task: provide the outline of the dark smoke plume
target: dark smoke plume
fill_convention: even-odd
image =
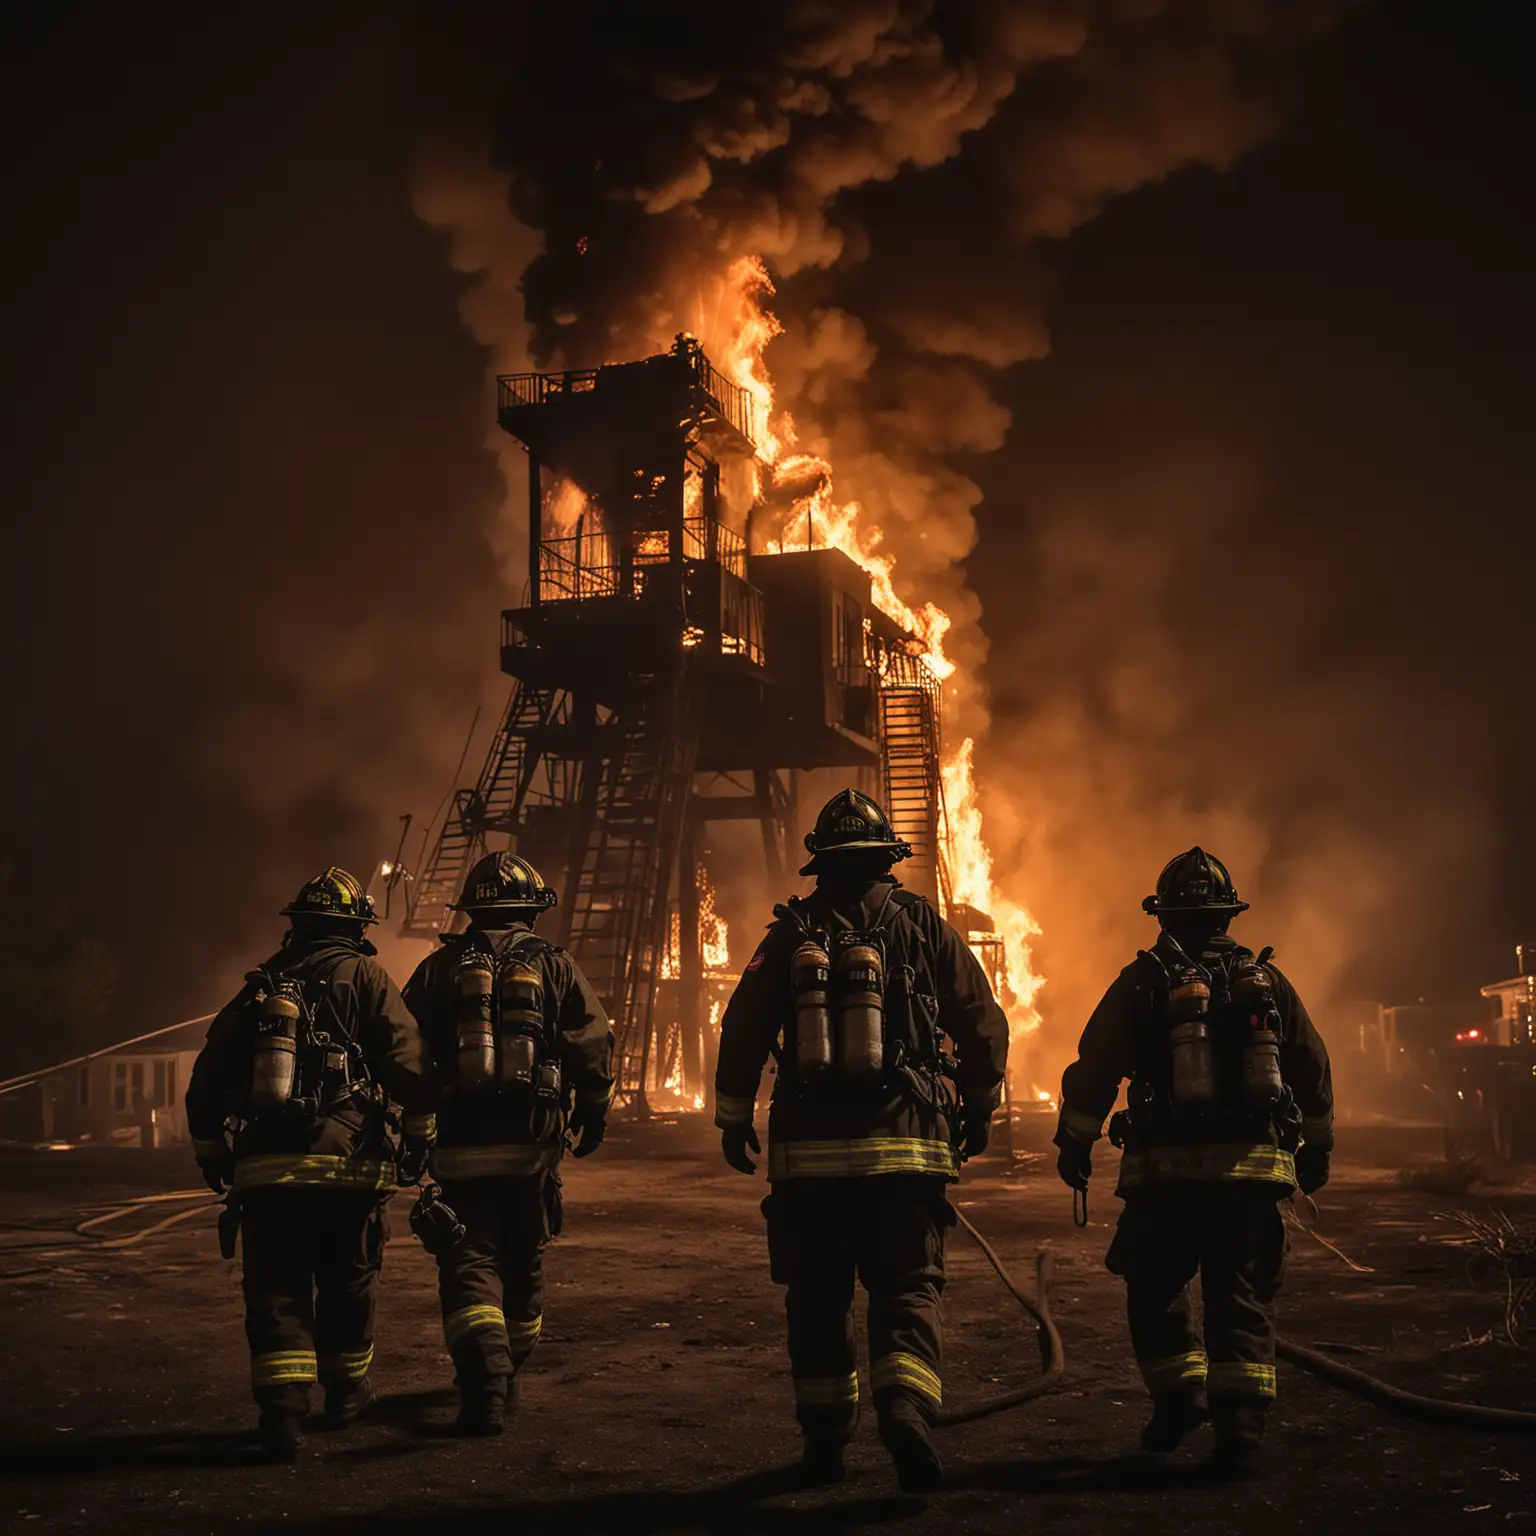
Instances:
[[[801,448],[831,461],[838,501],[856,500],[896,560],[898,594],[915,606],[932,600],[951,615],[950,735],[984,734],[990,717],[982,678],[990,638],[1027,634],[1040,654],[1069,654],[1051,612],[986,614],[966,572],[982,496],[971,467],[1003,446],[1011,413],[998,399],[997,371],[1047,356],[1053,244],[1093,219],[1111,200],[1194,165],[1224,170],[1281,123],[1299,48],[1333,23],[1345,5],[1274,0],[1121,0],[1117,3],[897,3],[893,0],[807,1],[740,10],[702,4],[626,5],[586,1],[526,13],[503,45],[491,159],[502,180],[476,175],[541,242],[520,273],[522,306],[509,302],[514,276],[490,253],[465,301],[482,341],[529,348],[538,365],[590,366],[658,350],[683,328],[712,343],[728,271],[740,257],[761,256],[778,291],[771,305],[783,329],[766,354],[779,408],[793,414]],[[982,805],[1007,894],[1045,917],[1045,946],[1081,977],[1101,968],[1100,946],[1078,943],[1080,919],[1048,894],[1063,870],[1042,827],[1059,825],[1060,796],[1080,804],[1082,788],[1030,767],[1049,737],[1010,719],[983,760]],[[1077,824],[1079,864],[1116,895],[1127,867],[1143,882],[1168,850],[1169,819],[1156,817],[1139,837],[1104,847],[1104,828]],[[425,165],[417,197],[423,214],[453,231],[458,266],[488,213],[477,201],[446,207],[441,166]],[[1264,815],[1213,804],[1186,821],[1205,835],[1257,853]],[[1072,507],[1030,502],[1043,541],[1094,542]],[[1103,772],[1126,817],[1143,816],[1132,755],[1121,754]],[[1007,691],[1027,720],[1031,691],[1027,677]],[[1069,942],[1052,949],[1051,922],[1070,920]],[[1109,953],[1128,931],[1124,921],[1104,925]],[[1057,993],[1077,1014],[1083,989],[1069,984]],[[521,518],[519,481],[510,480],[509,516]],[[996,749],[1005,740],[1023,755],[1017,766]],[[1088,727],[1072,750],[1093,751]]]

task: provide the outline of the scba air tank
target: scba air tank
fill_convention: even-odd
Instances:
[[[1245,1028],[1242,1063],[1242,1089],[1245,1108],[1256,1113],[1268,1111],[1282,1098],[1284,1086],[1279,1057],[1280,1021],[1271,972],[1256,960],[1249,960],[1233,972],[1231,987],[1234,1011],[1243,1022]]]
[[[791,961],[791,978],[795,1009],[795,1062],[797,1073],[803,1081],[814,1081],[824,1076],[832,1067],[834,1058],[833,1032],[829,998],[829,958],[826,948],[818,940],[807,938],[796,950]]]
[[[1171,980],[1168,1003],[1170,1024],[1171,1086],[1174,1105],[1179,1111],[1196,1112],[1209,1108],[1217,1097],[1214,1055],[1209,1021],[1210,987],[1208,980],[1196,967],[1189,966],[1175,973]]]
[[[880,1080],[884,1071],[884,966],[879,950],[869,943],[855,942],[840,949],[835,964],[834,987],[838,1000],[839,1067],[850,1082],[867,1084]]]
[[[254,1117],[281,1115],[293,1098],[296,1082],[298,1034],[302,1011],[302,990],[296,982],[282,980],[262,999],[258,1014],[249,1106]]]
[[[472,949],[462,957],[454,973],[457,1046],[457,1084],[461,1092],[472,1095],[489,1092],[495,1086],[496,1070],[492,999],[494,976],[490,957]]]
[[[537,1075],[544,1027],[542,974],[537,965],[513,955],[503,963],[498,983],[499,1079],[503,1089],[532,1089]]]

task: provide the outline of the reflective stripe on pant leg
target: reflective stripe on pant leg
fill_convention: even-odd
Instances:
[[[1211,1396],[1256,1398],[1270,1400],[1276,1396],[1276,1371],[1274,1366],[1252,1362],[1214,1361],[1208,1367],[1207,1386]]]
[[[1202,1348],[1180,1354],[1156,1359],[1139,1359],[1138,1364],[1146,1386],[1153,1395],[1189,1388],[1204,1387],[1207,1379],[1207,1356]]]
[[[794,1376],[793,1383],[797,1420],[804,1428],[851,1434],[857,1424],[859,1409],[859,1390],[857,1372],[851,1372],[845,1375],[819,1376]]]
[[[309,1384],[318,1380],[317,1357],[313,1351],[305,1350],[267,1352],[253,1355],[251,1360],[253,1388],[259,1392],[263,1389],[291,1384]]]
[[[542,1327],[542,1314],[525,1321],[507,1319],[505,1327],[514,1364],[519,1364],[531,1354],[541,1335]]]
[[[361,1381],[367,1374],[374,1357],[374,1348],[371,1344],[356,1350],[323,1353],[318,1358],[319,1378],[324,1381],[341,1383]]]
[[[899,1390],[918,1396],[935,1408],[942,1406],[942,1387],[940,1375],[925,1362],[915,1355],[896,1351],[873,1360],[870,1367],[871,1387],[875,1394],[888,1390]]]
[[[495,1336],[497,1342],[508,1343],[508,1329],[502,1308],[491,1305],[472,1305],[447,1314],[444,1320],[445,1341],[450,1351],[462,1339],[473,1333],[489,1333]]]
[[[374,1356],[372,1343],[377,1278],[382,1262],[386,1218],[376,1195],[320,1191],[285,1193],[282,1198],[303,1200],[310,1209],[310,1243],[315,1279],[315,1333],[321,1381],[338,1386],[362,1381]]]

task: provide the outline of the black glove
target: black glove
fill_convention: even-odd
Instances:
[[[234,1180],[234,1158],[227,1133],[213,1139],[195,1141],[194,1149],[199,1171],[210,1189],[216,1194],[221,1196],[229,1192]]]
[[[418,1185],[426,1173],[432,1143],[423,1137],[406,1135],[397,1162],[397,1177],[402,1185]]]
[[[725,1160],[734,1169],[749,1176],[755,1174],[757,1166],[748,1155],[748,1150],[760,1154],[761,1148],[754,1126],[748,1125],[728,1127],[722,1131],[722,1149]]]
[[[1298,1181],[1302,1194],[1311,1195],[1329,1182],[1330,1174],[1331,1149],[1303,1144],[1295,1155],[1295,1161]]]
[[[1076,1190],[1087,1191],[1092,1172],[1091,1160],[1092,1152],[1091,1144],[1066,1140],[1060,1147],[1057,1165],[1059,1177],[1067,1186]]]
[[[573,1156],[583,1158],[596,1150],[605,1137],[607,1116],[606,1107],[597,1105],[584,1106],[578,1105],[571,1113],[568,1123],[568,1131],[577,1141],[573,1148]]]
[[[991,1112],[969,1112],[964,1115],[961,1152],[962,1160],[968,1160],[978,1157],[984,1153],[990,1140]]]
[[[234,1163],[232,1155],[227,1151],[222,1154],[198,1160],[199,1170],[209,1188],[216,1194],[222,1196],[228,1193],[234,1182]]]

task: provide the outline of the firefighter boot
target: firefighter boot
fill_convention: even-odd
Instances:
[[[378,1397],[370,1379],[365,1375],[360,1381],[326,1386],[323,1427],[328,1430],[339,1430],[347,1428],[372,1406]]]
[[[917,1404],[903,1393],[878,1406],[879,1436],[892,1457],[899,1486],[903,1492],[917,1494],[932,1492],[940,1485],[943,1475],[942,1461],[931,1439],[928,1426]]]
[[[1254,1405],[1246,1405],[1241,1408],[1223,1407],[1213,1412],[1215,1442],[1210,1471],[1220,1480],[1238,1481],[1257,1477],[1263,1468],[1261,1452],[1265,1421],[1265,1408]]]
[[[847,1443],[845,1437],[821,1433],[805,1433],[800,1468],[800,1481],[807,1486],[823,1486],[842,1482],[846,1475],[844,1456]]]
[[[1208,1418],[1207,1402],[1198,1390],[1190,1389],[1181,1391],[1158,1394],[1154,1401],[1154,1410],[1151,1418],[1143,1430],[1141,1440],[1142,1451],[1160,1456],[1173,1452],[1187,1435]]]
[[[504,1433],[507,1410],[516,1406],[517,1383],[515,1378],[499,1378],[478,1387],[465,1389],[456,1427],[461,1435],[475,1437],[494,1437]]]
[[[303,1445],[302,1414],[289,1408],[268,1408],[261,1409],[258,1424],[258,1438],[262,1450],[268,1459],[275,1462],[293,1462]]]

